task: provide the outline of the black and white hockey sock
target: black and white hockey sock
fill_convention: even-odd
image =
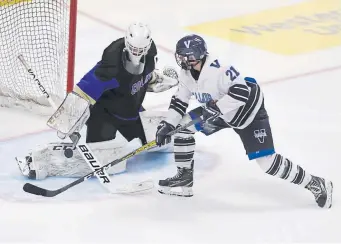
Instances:
[[[174,139],[174,150],[175,162],[178,167],[192,168],[191,167],[191,163],[193,159],[194,155],[195,147],[195,139],[193,136],[194,133],[188,130],[185,130],[179,133],[178,133]]]
[[[259,165],[264,171],[266,173],[270,175],[278,177],[282,179],[301,186],[304,187],[311,181],[312,176],[308,173],[300,166],[293,163],[288,159],[279,154],[271,155],[256,159],[256,160]]]

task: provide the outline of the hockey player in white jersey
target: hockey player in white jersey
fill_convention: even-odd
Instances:
[[[310,174],[300,166],[294,163],[287,157],[275,151],[268,115],[265,108],[263,94],[255,79],[242,76],[236,67],[223,63],[221,59],[208,53],[204,39],[197,35],[188,35],[177,41],[175,57],[181,68],[179,76],[179,85],[177,93],[171,99],[167,118],[159,124],[156,134],[156,141],[159,146],[170,143],[171,139],[167,134],[179,125],[185,124],[199,116],[204,120],[174,136],[174,153],[175,161],[178,171],[175,176],[159,181],[159,192],[165,194],[192,197],[195,144],[194,133],[199,131],[207,135],[212,134],[222,129],[231,128],[238,134],[243,144],[249,159],[255,161],[265,173],[282,179],[308,190],[314,195],[316,203],[322,208],[330,208],[332,204],[332,195],[333,185],[331,181]],[[203,106],[186,113],[191,94],[195,97]],[[183,188],[180,193],[174,191],[174,187]]]

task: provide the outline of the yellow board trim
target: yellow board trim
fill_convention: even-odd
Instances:
[[[30,2],[33,0],[0,0],[0,6],[9,6],[24,2]]]
[[[341,0],[313,0],[290,6],[267,10],[251,14],[193,25],[185,28],[196,33],[221,38],[230,41],[250,46],[279,54],[290,55],[300,54],[334,47],[341,46]]]

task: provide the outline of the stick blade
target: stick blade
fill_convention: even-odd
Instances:
[[[46,197],[52,197],[58,194],[54,194],[54,191],[50,191],[37,186],[29,183],[27,183],[23,186],[23,190],[28,193],[36,195],[38,195]]]
[[[154,184],[152,180],[145,180],[147,181],[140,182],[118,187],[116,187],[114,191],[113,191],[110,193],[117,194],[131,194],[143,192],[150,190],[154,188]]]

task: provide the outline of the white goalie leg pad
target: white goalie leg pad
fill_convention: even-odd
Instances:
[[[90,168],[76,149],[71,147],[66,143],[51,143],[45,147],[32,151],[26,158],[30,157],[32,162],[29,162],[23,158],[17,158],[18,165],[20,170],[23,175],[29,177],[35,170],[36,179],[43,179],[48,176],[81,177],[93,171]],[[139,139],[135,139],[130,142],[119,140],[115,140],[93,143],[89,143],[88,145],[101,163],[104,165],[118,159],[141,146],[142,144]],[[115,174],[123,172],[126,170],[126,160],[124,160],[108,169],[108,174]],[[70,158],[65,157],[64,153],[66,149],[70,149],[71,148],[73,152],[73,156]]]
[[[140,116],[144,130],[147,142],[149,142],[155,140],[156,136],[157,127],[161,121],[165,119],[167,115],[167,111],[155,111],[147,110],[145,111],[140,113]],[[149,150],[151,152],[173,152],[174,148],[173,147],[173,143],[170,143],[166,145],[161,147],[157,147]]]
[[[96,156],[98,155],[99,161],[104,165],[122,157],[136,149],[142,146],[141,139],[136,138],[129,142],[125,140],[119,140],[115,139],[110,141],[91,143],[88,144],[93,151]],[[123,160],[123,161],[109,168],[108,171],[109,174],[115,174],[120,173],[126,170],[126,166],[127,160]]]
[[[61,143],[52,143],[45,146],[37,146],[36,149],[31,152],[27,155],[23,157],[17,157],[15,158],[20,170],[21,174],[31,179],[35,179],[40,180],[44,179],[48,176],[49,172],[51,151],[61,155],[62,151],[58,148],[61,148],[66,147]],[[60,150],[54,150],[58,149]]]
[[[22,175],[29,178],[30,179],[36,179],[41,180],[39,179],[44,179],[47,177],[48,173],[47,165],[40,165],[43,167],[36,170],[36,167],[33,162],[32,164],[32,158],[30,153],[29,155],[28,155],[24,157],[17,157],[15,158],[18,165],[20,171]]]

